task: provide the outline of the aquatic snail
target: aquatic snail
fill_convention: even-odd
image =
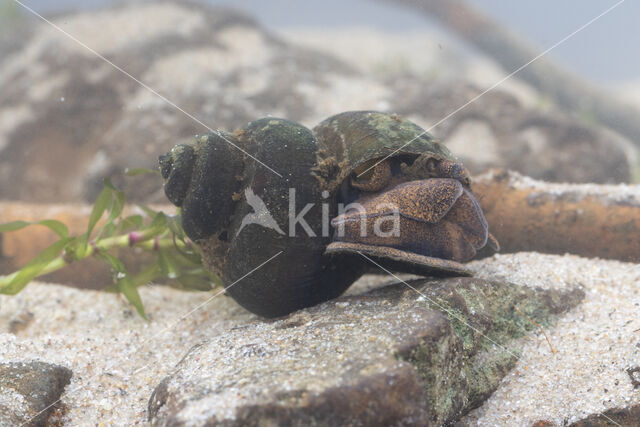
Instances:
[[[498,251],[497,241],[490,235],[484,215],[470,188],[469,174],[461,164],[455,161],[448,149],[415,124],[396,115],[369,111],[351,111],[329,117],[311,130],[293,121],[269,117],[253,121],[233,134],[217,131],[198,137],[190,143],[176,146],[159,160],[168,200],[181,208],[183,227],[186,233],[202,250],[205,265],[225,283],[227,293],[248,310],[264,317],[275,317],[337,297],[375,263],[386,269],[432,276],[471,275],[463,263],[486,245]]]

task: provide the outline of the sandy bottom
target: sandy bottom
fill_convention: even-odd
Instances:
[[[0,296],[0,330],[8,331],[10,327],[17,333],[0,333],[0,362],[36,359],[67,366],[75,373],[61,400],[66,408],[65,422],[69,425],[86,425],[100,422],[127,425],[145,423],[147,402],[155,386],[193,345],[236,326],[260,320],[215,291],[207,293],[189,293],[157,286],[140,289],[151,322],[146,322],[136,315],[121,297],[107,293],[34,283],[16,297]],[[487,278],[501,277],[518,284],[548,288],[583,287],[586,293],[585,302],[563,317],[554,328],[546,331],[556,353],[553,354],[543,335],[527,337],[522,358],[490,399],[465,419],[473,425],[525,426],[542,419],[560,424],[577,420],[610,408],[640,404],[640,390],[634,390],[627,369],[640,364],[640,265],[575,257],[522,253],[513,255],[502,255],[469,264],[479,276]],[[367,276],[360,281],[358,289],[365,289],[390,281],[386,276]]]
[[[478,276],[488,278],[499,276],[516,283],[527,283],[532,286],[550,288],[562,288],[576,284],[583,287],[586,295],[583,303],[561,318],[554,328],[545,331],[554,349],[554,354],[542,333],[527,339],[522,355],[516,366],[503,380],[499,388],[484,405],[473,412],[466,419],[471,425],[528,426],[536,421],[545,420],[561,425],[577,421],[589,415],[613,408],[640,404],[640,389],[634,390],[627,368],[640,366],[640,265],[589,259],[569,255],[554,256],[531,253],[522,253],[513,255],[499,255],[490,260],[471,263]]]
[[[0,334],[0,361],[28,360],[35,359],[62,365],[72,369],[73,376],[61,399],[67,411],[64,421],[70,425],[91,425],[101,422],[118,425],[138,425],[147,421],[147,402],[153,390],[158,383],[192,346],[212,336],[218,335],[232,327],[259,319],[241,308],[229,298],[222,295],[212,298],[217,292],[200,293],[179,291],[159,286],[141,288],[141,294],[150,322],[146,322],[119,296],[98,291],[80,290],[57,285],[32,283],[20,294],[14,297],[0,296],[0,330],[7,331],[10,324],[23,321],[33,315],[33,319],[27,328],[15,335],[6,333]]]

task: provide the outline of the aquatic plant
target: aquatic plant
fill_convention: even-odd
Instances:
[[[90,258],[97,258],[108,264],[112,272],[113,284],[105,290],[122,293],[142,317],[146,318],[138,287],[163,279],[187,289],[207,290],[221,281],[203,267],[199,250],[186,236],[182,228],[179,215],[169,215],[146,206],[138,205],[142,214],[125,215],[125,194],[106,179],[102,190],[95,202],[90,215],[86,232],[75,236],[70,235],[67,226],[60,221],[49,219],[35,222],[17,221],[0,224],[0,233],[16,231],[26,227],[38,225],[47,227],[57,235],[57,240],[41,252],[20,270],[0,278],[0,294],[17,294],[36,278],[59,270],[72,263]],[[141,248],[153,255],[152,260],[141,267],[136,274],[130,274],[124,263],[117,255],[118,248]],[[127,176],[158,172],[144,169],[127,170]]]

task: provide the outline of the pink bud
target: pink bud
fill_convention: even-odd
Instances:
[[[129,246],[133,246],[141,240],[143,236],[142,237],[142,233],[138,232],[130,232],[129,235]]]

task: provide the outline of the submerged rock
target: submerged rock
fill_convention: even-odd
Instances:
[[[570,427],[606,427],[610,426],[629,427],[637,427],[640,423],[640,404],[632,407],[611,409],[599,414],[595,414],[577,422],[571,424]]]
[[[425,85],[415,81],[410,82],[405,79],[397,90],[398,95],[395,111],[411,117],[426,128],[431,124],[438,123],[431,131],[450,148],[473,174],[497,167],[514,170],[536,179],[555,182],[589,183],[613,183],[628,182],[631,176],[630,165],[626,152],[635,152],[627,139],[604,128],[559,111],[542,111],[523,104],[515,95],[499,90],[483,93],[484,88],[463,82]],[[449,117],[452,112],[474,99],[471,103]]]
[[[42,362],[33,361],[22,363],[17,362],[0,364],[0,425],[5,426],[15,425],[44,426],[49,415],[54,410],[54,403],[58,401],[65,387],[71,379],[72,373],[68,368]]]
[[[52,22],[117,65],[152,89],[147,89],[86,49],[45,23],[33,25],[32,34],[20,50],[9,50],[0,65],[0,85],[7,90],[0,91],[0,126],[0,198],[55,202],[94,200],[101,188],[103,177],[113,176],[119,186],[127,185],[128,196],[149,201],[166,201],[161,194],[161,182],[154,175],[124,182],[122,172],[127,167],[156,167],[157,157],[177,143],[191,139],[194,134],[207,132],[207,127],[233,129],[268,113],[298,121],[314,111],[314,102],[298,86],[325,87],[327,73],[334,72],[353,84],[357,78],[347,65],[327,55],[291,45],[268,32],[250,17],[227,8],[218,8],[188,1],[161,1],[151,3],[122,4],[100,10],[61,14],[51,18]],[[170,103],[155,95],[152,91],[162,94]]]
[[[363,295],[343,297],[272,322],[258,322],[239,327],[192,348],[176,367],[156,388],[148,403],[151,423],[158,425],[255,425],[280,424],[293,425],[334,424],[437,425],[455,420],[484,401],[493,391],[518,358],[519,338],[535,326],[520,313],[543,325],[549,325],[557,315],[576,305],[583,297],[582,291],[535,290],[506,283],[473,278],[456,278],[437,281],[423,280],[395,284]]]

